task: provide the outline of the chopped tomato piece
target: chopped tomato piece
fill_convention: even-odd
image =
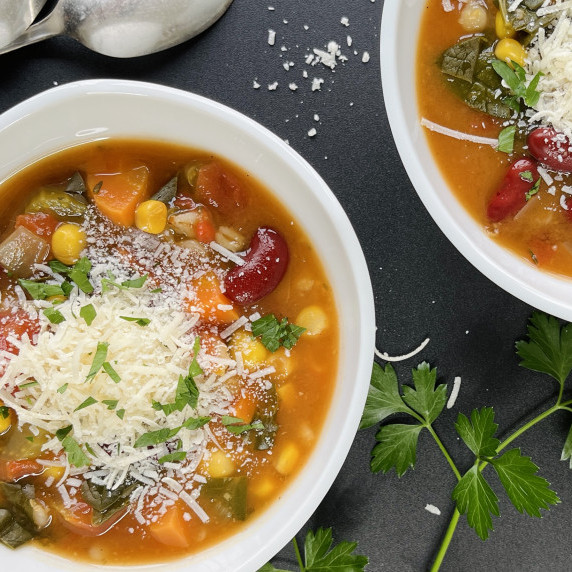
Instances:
[[[23,310],[19,310],[14,313],[6,311],[0,313],[0,349],[15,354],[19,351],[7,338],[12,336],[20,340],[26,333],[32,340],[34,335],[39,332],[39,325],[37,321],[31,317],[28,313]]]
[[[217,277],[213,272],[208,272],[193,282],[192,286],[196,297],[188,301],[188,311],[199,311],[205,320],[219,324],[225,324],[232,323],[240,317],[232,302],[222,292],[220,282]]]
[[[29,213],[18,215],[15,222],[15,228],[22,226],[26,228],[38,236],[50,240],[56,228],[61,222],[50,213],[37,212],[39,213]]]
[[[136,206],[148,197],[148,187],[149,171],[147,167],[142,164],[133,168],[112,173],[91,174],[87,175],[87,185],[89,194],[97,208],[115,224],[128,228],[134,224]]]
[[[207,244],[215,240],[216,231],[214,226],[209,217],[204,217],[198,221],[195,226],[195,231],[197,239],[201,242]]]
[[[38,475],[42,473],[45,467],[32,459],[21,459],[19,460],[0,460],[0,481],[9,482],[14,482],[22,478],[29,476]]]
[[[213,162],[202,166],[199,170],[196,183],[196,193],[199,201],[217,208],[224,215],[228,215],[237,210],[245,207],[247,203],[247,197],[246,193],[238,179],[226,171],[217,162]]]
[[[174,204],[173,202],[174,207],[180,210],[191,210],[197,207],[195,202],[190,196],[180,194],[175,197]]]

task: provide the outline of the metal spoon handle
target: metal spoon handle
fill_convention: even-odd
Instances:
[[[65,31],[65,27],[63,15],[63,11],[56,6],[52,12],[39,22],[31,26],[22,34],[12,42],[4,47],[0,48],[0,54],[4,54],[25,46],[33,44],[58,35]]]

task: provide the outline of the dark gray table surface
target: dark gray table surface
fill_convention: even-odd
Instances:
[[[519,368],[513,343],[522,337],[533,309],[500,289],[477,271],[453,247],[428,215],[405,173],[391,136],[384,106],[379,69],[379,39],[383,0],[236,0],[222,20],[199,37],[162,53],[129,60],[112,59],[93,53],[69,38],[56,38],[1,57],[0,112],[43,90],[76,80],[107,77],[149,81],[191,91],[227,105],[251,117],[284,139],[317,169],[345,208],[363,247],[375,293],[378,348],[395,355],[414,349],[427,336],[432,340],[419,356],[395,365],[400,378],[409,382],[411,368],[424,359],[437,368],[441,380],[451,385],[455,376],[462,376],[461,392],[454,407],[444,413],[434,426],[462,470],[468,468],[472,460],[452,428],[457,414],[487,405],[494,406],[501,433],[506,433],[554,395],[555,388],[548,378]],[[395,473],[373,475],[369,469],[370,452],[375,442],[375,428],[358,432],[345,464],[328,495],[300,533],[299,541],[308,528],[333,527],[335,540],[358,540],[358,552],[370,557],[369,571],[422,571],[431,563],[453,510],[450,494],[456,480],[429,434],[422,434],[415,470],[398,479]],[[442,569],[448,571],[563,571],[572,569],[569,538],[572,521],[572,481],[568,463],[560,462],[560,453],[571,419],[559,413],[517,441],[524,454],[531,456],[563,501],[540,520],[520,515],[501,494],[501,517],[494,520],[496,531],[483,543],[462,519]],[[347,60],[333,69],[304,63],[313,48],[324,49],[330,40],[338,41]],[[289,545],[272,561],[278,567],[295,569],[293,551]],[[313,77],[325,79],[320,91],[311,91]],[[428,502],[440,508],[440,517],[424,510]],[[276,30],[276,45],[268,45],[268,29]],[[362,61],[364,51],[371,55],[368,63]],[[314,137],[307,135],[312,126],[318,131]],[[293,81],[299,87],[294,92],[288,87]],[[500,494],[498,481],[490,480]],[[267,89],[276,80],[277,90]]]

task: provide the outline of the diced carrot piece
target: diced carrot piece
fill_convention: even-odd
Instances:
[[[164,515],[156,522],[149,526],[149,531],[152,537],[158,542],[167,546],[183,548],[188,547],[190,543],[188,526],[183,517],[183,510],[177,503],[174,506],[170,507]]]
[[[49,241],[56,228],[61,222],[50,213],[37,212],[39,213],[29,213],[18,215],[15,222],[15,228],[22,226],[26,228],[38,236],[42,237]]]
[[[243,395],[236,399],[232,406],[234,412],[234,416],[241,419],[245,423],[247,424],[251,423],[255,413],[257,404],[255,399],[251,395],[247,394]]]
[[[215,240],[215,235],[216,233],[214,225],[208,217],[204,217],[196,223],[195,228],[195,232],[198,240],[203,243],[207,244]]]
[[[190,300],[187,308],[189,312],[197,311],[201,312],[205,320],[219,324],[226,324],[234,322],[239,318],[239,314],[233,304],[222,292],[220,283],[216,275],[212,272],[208,272],[192,283],[193,289],[195,293],[195,298]]]
[[[551,259],[553,259],[555,255],[555,252],[552,247],[552,243],[548,241],[537,238],[531,241],[529,250],[530,256],[535,264],[541,265],[549,263]]]
[[[0,481],[9,482],[14,482],[26,476],[38,475],[42,473],[44,469],[44,467],[33,459],[21,459],[19,460],[8,460],[6,461],[0,460]]]
[[[98,173],[90,174],[86,177],[89,196],[102,214],[103,214],[116,224],[125,227],[131,227],[134,223],[136,206],[148,197],[148,187],[149,171],[147,167],[142,164],[133,168],[114,173]]]

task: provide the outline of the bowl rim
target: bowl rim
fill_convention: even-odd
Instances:
[[[381,72],[384,101],[388,119],[396,146],[408,176],[419,197],[440,229],[466,259],[483,274],[501,288],[528,304],[566,320],[572,320],[571,278],[546,272],[531,266],[518,256],[501,246],[488,236],[458,201],[449,188],[434,160],[419,120],[418,93],[416,78],[416,56],[419,42],[411,49],[411,37],[418,38],[424,0],[386,0],[383,7],[380,35]],[[401,33],[400,22],[408,10],[409,35]],[[406,36],[408,51],[404,52],[400,41]],[[447,189],[447,199],[438,193],[438,188]],[[422,161],[428,154],[431,158],[431,166]]]
[[[161,569],[174,568],[209,572],[217,570],[244,572],[256,570],[277,553],[303,526],[328,492],[343,464],[356,434],[368,391],[375,343],[375,311],[373,291],[366,261],[357,237],[349,219],[333,193],[315,169],[286,143],[266,128],[238,111],[194,93],[149,82],[115,79],[78,80],[49,89],[20,102],[0,115],[0,143],[3,131],[15,125],[24,117],[33,116],[49,106],[92,97],[147,97],[191,107],[199,113],[211,114],[221,118],[234,128],[244,131],[257,145],[268,146],[276,156],[280,155],[287,167],[306,179],[314,197],[324,209],[324,213],[338,229],[346,248],[347,264],[346,272],[350,277],[355,296],[355,304],[359,310],[359,320],[356,324],[356,351],[359,358],[355,365],[353,379],[344,381],[354,385],[350,399],[343,402],[347,413],[344,417],[335,419],[335,426],[339,436],[332,454],[320,462],[321,471],[309,481],[302,469],[293,479],[282,496],[287,497],[303,480],[311,487],[305,493],[301,504],[284,510],[283,499],[277,499],[245,528],[246,532],[255,527],[261,528],[270,519],[275,518],[271,513],[280,501],[281,528],[263,542],[251,547],[251,552],[244,561],[222,561],[216,549],[237,540],[242,533],[236,534],[195,555],[163,564],[127,567],[132,570],[144,568]],[[17,552],[10,552],[3,557],[12,555],[14,562],[22,564],[19,554],[31,554],[42,559],[33,561],[36,570],[87,569],[101,569],[103,566],[79,564],[31,547],[26,547]],[[317,454],[327,428],[333,421],[333,403],[323,423],[321,435],[305,465],[306,469]],[[339,369],[341,369],[344,334],[340,331],[339,342],[340,348]],[[125,567],[105,566],[105,570],[125,570]],[[336,386],[341,386],[339,372]],[[249,166],[239,165],[250,172]],[[30,161],[23,160],[21,167]],[[339,314],[341,305],[337,299]],[[9,169],[3,166],[0,171]],[[308,235],[308,230],[301,225]]]

